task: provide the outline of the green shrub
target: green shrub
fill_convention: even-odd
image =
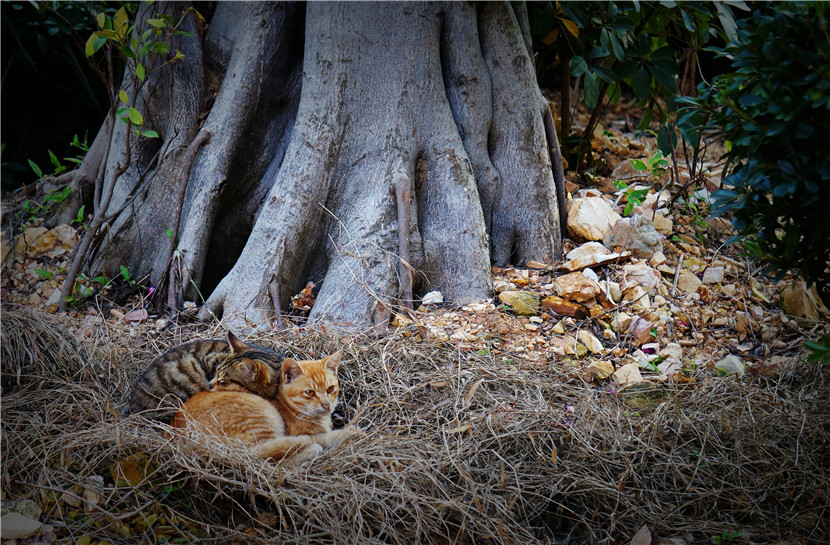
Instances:
[[[816,281],[823,300],[830,301],[830,144],[830,39],[826,22],[827,4],[819,3],[756,4],[752,14],[738,23],[737,39],[728,43],[718,54],[731,59],[733,72],[715,77],[710,86],[700,85],[697,99],[684,99],[691,105],[679,117],[705,119],[701,129],[720,133],[724,136],[728,151],[725,156],[734,166],[723,181],[724,187],[713,195],[715,215],[731,210],[738,238],[743,239],[748,253],[772,271],[798,270],[809,281]]]

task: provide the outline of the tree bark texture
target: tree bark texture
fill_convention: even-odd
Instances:
[[[508,3],[313,2],[309,3],[219,2],[202,34],[190,18],[184,28],[196,36],[175,38],[186,59],[154,73],[137,106],[162,139],[142,140],[126,173],[118,179],[108,211],[109,226],[90,255],[90,269],[114,271],[124,264],[136,275],[150,272],[153,283],[162,282],[169,268],[167,230],[176,231],[175,218],[180,218],[175,256],[186,298],[202,303],[201,317],[227,317],[231,327],[261,327],[310,280],[321,287],[309,320],[353,328],[367,327],[410,298],[436,289],[455,304],[492,298],[491,265],[522,264],[530,259],[551,262],[561,251],[557,189],[564,181],[551,165],[549,107],[536,84],[525,10]],[[184,165],[201,129],[211,135],[196,151],[180,211],[176,203]],[[162,10],[177,17],[183,4],[158,3],[138,14],[148,18]],[[122,150],[126,125],[112,131],[112,150]],[[116,173],[122,153],[113,151],[105,168]],[[144,177],[140,175],[158,152],[162,155]]]

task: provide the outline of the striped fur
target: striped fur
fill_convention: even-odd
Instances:
[[[152,361],[133,387],[128,403],[129,413],[136,413],[165,422],[169,421],[180,404],[200,392],[205,391],[222,381],[225,385],[234,384],[240,389],[272,399],[276,396],[283,355],[263,347],[245,344],[229,331],[227,341],[215,339],[193,341],[170,349]]]
[[[331,413],[336,405],[339,385],[336,373],[339,365],[340,352],[321,360],[299,361],[288,358],[282,364],[279,390],[275,399],[270,401],[247,392],[234,389],[205,391],[191,397],[175,415],[172,425],[190,432],[205,433],[221,440],[232,439],[241,440],[258,457],[274,461],[290,456],[295,460],[313,456],[324,448],[340,444],[358,432],[351,427],[332,431]]]

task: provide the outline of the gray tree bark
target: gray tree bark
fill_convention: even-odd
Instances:
[[[550,262],[562,251],[556,187],[548,142],[544,120],[549,108],[536,83],[525,11],[508,3],[245,3],[219,2],[201,38],[181,38],[176,45],[187,57],[157,73],[138,106],[162,139],[140,145],[128,170],[117,182],[109,208],[110,228],[90,256],[90,269],[118,270],[119,264],[160,284],[168,272],[166,231],[180,221],[175,263],[188,298],[203,303],[201,318],[226,316],[231,327],[264,327],[277,302],[282,308],[310,280],[321,286],[309,320],[353,328],[381,325],[402,301],[412,271],[414,296],[439,289],[448,301],[464,303],[492,298],[491,264],[521,264],[531,259]],[[201,130],[211,136],[196,152],[181,211],[175,202],[188,150]],[[145,9],[140,18],[164,10],[176,16],[182,4],[160,3]],[[124,127],[115,127],[112,149],[123,148]],[[123,158],[113,152],[105,168],[112,172]],[[408,238],[409,256],[399,256],[400,236]]]

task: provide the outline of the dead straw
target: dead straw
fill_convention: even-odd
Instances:
[[[776,380],[714,378],[702,372],[696,385],[663,387],[655,401],[639,406],[624,394],[589,388],[556,363],[540,366],[413,340],[398,332],[379,339],[341,336],[310,330],[263,334],[248,340],[314,358],[343,348],[341,423],[355,418],[367,435],[294,468],[269,464],[226,446],[207,453],[193,444],[167,438],[165,426],[117,413],[130,384],[153,355],[170,345],[199,336],[222,336],[221,329],[159,334],[155,339],[125,339],[105,333],[87,346],[75,342],[45,316],[22,310],[3,313],[3,490],[13,497],[32,497],[45,506],[46,519],[62,523],[67,542],[87,533],[115,544],[178,538],[209,543],[260,542],[341,544],[364,543],[548,543],[568,536],[596,544],[627,540],[644,523],[665,537],[691,532],[702,541],[726,531],[741,531],[755,541],[801,540],[818,544],[828,537],[830,474],[828,381],[822,369],[802,364]],[[131,483],[114,481],[118,469],[140,461],[140,479]],[[69,515],[78,498],[93,498],[77,507],[84,515]]]

